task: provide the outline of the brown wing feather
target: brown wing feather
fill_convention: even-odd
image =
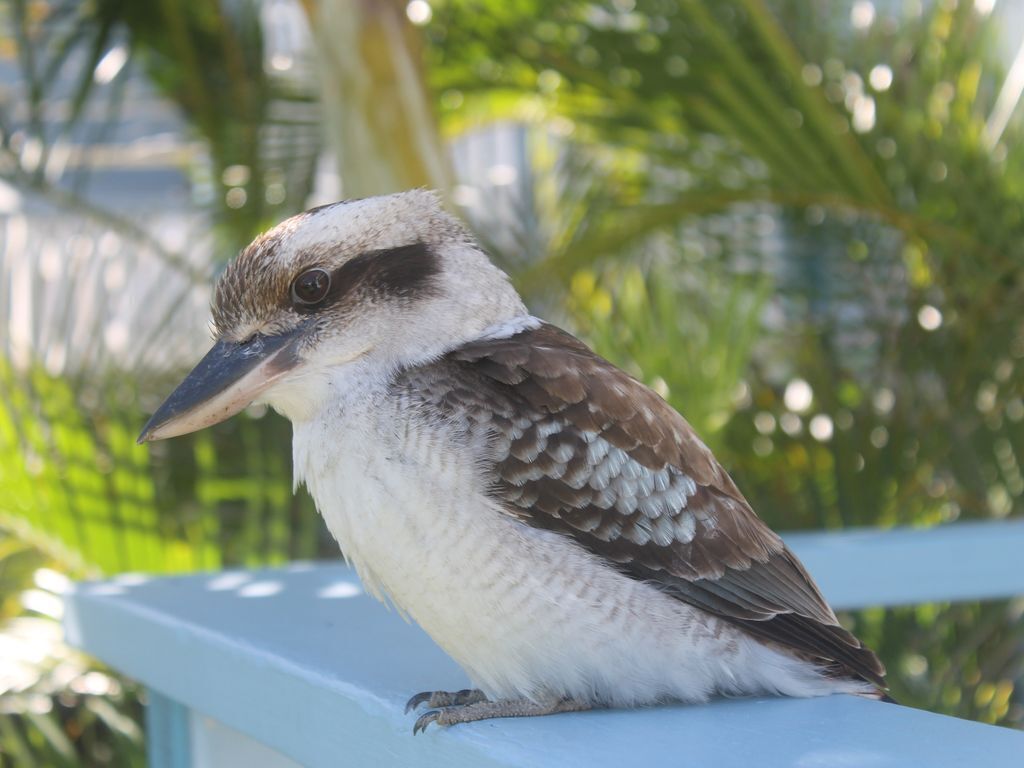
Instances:
[[[532,525],[566,533],[587,549],[611,561],[632,577],[658,583],[668,594],[739,624],[754,635],[789,647],[832,668],[836,674],[859,677],[884,688],[884,669],[878,658],[840,625],[802,565],[755,513],[690,425],[656,393],[592,352],[577,339],[551,325],[508,338],[475,342],[452,352],[442,365],[462,378],[443,395],[446,407],[470,414],[475,426],[491,435],[498,478],[495,489],[515,515]]]

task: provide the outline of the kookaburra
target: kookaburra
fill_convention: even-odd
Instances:
[[[429,705],[415,726],[674,701],[701,702],[716,694],[884,695],[884,669],[876,656],[840,625],[801,563],[759,518],[691,426],[658,395],[559,328],[531,316],[507,277],[429,191],[414,191],[319,207],[287,220],[255,241],[227,266],[216,287],[212,309],[217,343],[145,425],[140,442],[188,433],[221,422],[259,399],[292,420],[295,483],[305,483],[342,551],[374,595],[390,598],[466,670],[476,690],[420,693],[408,705]]]

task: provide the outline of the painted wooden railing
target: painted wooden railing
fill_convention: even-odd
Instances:
[[[720,701],[704,706],[669,706],[633,711],[600,711],[527,719],[496,720],[411,735],[412,717],[401,711],[409,694],[426,689],[459,689],[469,684],[460,669],[417,628],[366,595],[352,571],[337,564],[294,564],[284,568],[149,579],[135,574],[78,586],[68,599],[65,622],[68,641],[149,687],[147,734],[151,768],[399,766],[748,766],[1024,766],[1024,733],[845,695],[812,700],[762,699]],[[955,524],[933,529],[794,534],[786,537],[836,608],[1024,596],[1024,520],[976,524]]]

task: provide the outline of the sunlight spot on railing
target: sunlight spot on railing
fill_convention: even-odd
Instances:
[[[151,580],[145,573],[119,573],[110,580],[120,587],[137,587]]]
[[[206,585],[206,589],[210,591],[223,591],[236,589],[251,580],[251,575],[243,572],[225,572],[211,579]]]
[[[138,573],[126,572],[113,577],[112,581],[119,585],[128,587],[141,585],[150,581],[151,577],[145,574]]]
[[[279,593],[284,590],[282,582],[274,580],[252,582],[242,587],[238,591],[239,597],[252,598],[268,597]]]
[[[98,596],[114,596],[126,594],[127,590],[122,586],[111,583],[104,583],[92,586],[88,588],[87,594]]]
[[[324,587],[317,592],[317,597],[328,599],[339,599],[355,597],[362,594],[362,589],[355,583],[348,581],[339,581]]]

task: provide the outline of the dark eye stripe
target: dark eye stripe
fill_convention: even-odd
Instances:
[[[296,290],[299,280],[311,273],[324,271],[318,269],[306,270],[294,281],[292,287],[292,302],[294,307],[301,312],[315,311],[338,304],[356,292],[366,292],[385,299],[413,300],[434,290],[440,267],[438,259],[428,246],[422,243],[415,243],[406,246],[363,253],[347,262],[329,275],[329,285],[323,296],[312,302],[302,301],[296,298]]]
[[[436,284],[435,279],[440,270],[439,260],[428,246],[421,242],[395,248],[371,252],[362,255],[345,266],[342,270],[362,259],[366,260],[362,278],[363,285],[374,292],[390,297],[413,299],[434,289]]]

